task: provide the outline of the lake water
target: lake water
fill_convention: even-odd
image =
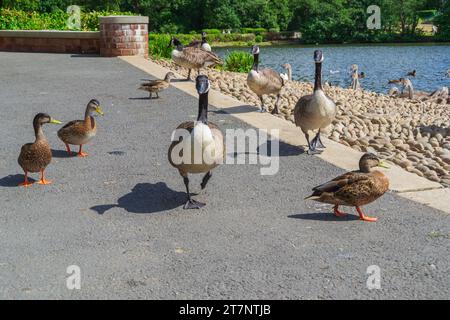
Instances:
[[[431,92],[440,87],[445,86],[450,87],[450,78],[446,77],[447,70],[450,69],[450,44],[423,44],[418,45],[351,45],[329,46],[285,46],[261,47],[260,57],[262,66],[269,67],[281,72],[285,72],[281,65],[285,63],[291,63],[293,70],[293,80],[313,81],[314,74],[313,51],[320,48],[323,52],[325,59],[323,67],[323,80],[342,87],[348,87],[350,83],[350,66],[357,63],[359,70],[365,73],[366,77],[360,81],[363,88],[376,92],[385,93],[389,90],[388,80],[403,77],[410,71],[415,69],[417,73],[416,78],[410,77],[415,89]],[[244,50],[250,52],[250,48],[216,48],[213,50],[223,57],[228,52],[234,50]]]

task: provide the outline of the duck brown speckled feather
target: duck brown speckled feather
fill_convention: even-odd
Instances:
[[[215,54],[198,48],[192,47],[187,47],[182,49],[182,55],[178,57],[174,57],[174,61],[185,67],[193,69],[198,69],[202,68],[206,66],[212,66],[217,65],[222,63],[221,59]]]
[[[45,138],[41,138],[34,143],[28,143],[22,146],[18,161],[19,164],[25,172],[30,172],[34,173],[39,172],[43,170],[51,163],[52,157],[52,153],[49,144]]]
[[[79,145],[85,144],[91,140],[96,134],[97,130],[97,126],[94,117],[89,116],[84,120],[77,120],[71,121],[62,127],[57,133],[59,138],[66,144]]]
[[[357,207],[365,205],[374,201],[383,195],[389,189],[389,182],[386,176],[382,173],[378,171],[374,171],[369,173],[354,171],[342,175],[324,184],[313,188],[313,193],[311,197],[315,198],[314,200],[330,204],[350,206],[355,206]]]

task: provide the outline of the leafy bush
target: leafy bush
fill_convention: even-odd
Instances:
[[[241,31],[241,33],[245,34],[250,33],[252,33],[256,35],[261,35],[266,32],[267,32],[267,29],[263,28],[242,28]]]
[[[263,36],[261,35],[257,35],[255,38],[255,42],[259,43],[263,41]]]
[[[149,54],[153,57],[160,59],[162,58],[166,58],[167,59],[171,57],[171,52],[173,48],[169,46],[171,38],[172,37],[168,34],[149,34]]]
[[[67,23],[69,16],[70,15],[61,10],[57,10],[51,13],[40,13],[33,11],[28,12],[24,11],[8,9],[0,9],[0,30],[69,30]],[[99,24],[99,16],[116,15],[130,15],[133,13],[127,12],[99,11],[94,11],[90,12],[81,12],[81,30],[88,31],[88,30],[93,31],[98,30]]]
[[[202,31],[206,32],[208,34],[221,34],[222,32],[218,29],[203,29]]]
[[[251,70],[253,63],[253,57],[250,53],[243,51],[232,51],[226,56],[223,69],[227,71],[236,72],[247,73]]]

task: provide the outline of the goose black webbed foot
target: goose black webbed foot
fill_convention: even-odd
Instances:
[[[189,199],[183,207],[183,209],[199,209],[205,206],[207,204],[203,203],[202,203],[192,199]]]

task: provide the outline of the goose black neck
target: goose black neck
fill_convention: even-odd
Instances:
[[[318,90],[322,90],[322,83],[321,78],[322,74],[321,69],[322,71],[322,63],[316,63],[315,66],[315,78],[314,91]]]
[[[259,54],[254,54],[254,61],[252,69],[256,71],[258,71],[259,59]]]
[[[204,93],[199,95],[199,107],[197,121],[199,121],[205,124],[209,123],[208,122],[207,116],[208,110],[208,93]]]
[[[206,37],[204,36],[202,36],[202,40],[201,43],[202,45],[206,43],[207,43]]]

